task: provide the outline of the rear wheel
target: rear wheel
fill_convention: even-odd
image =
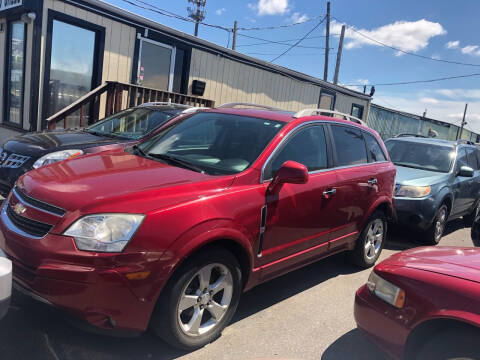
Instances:
[[[426,240],[429,244],[436,245],[439,243],[443,235],[447,221],[448,215],[448,210],[447,206],[443,203],[437,211],[433,222],[431,226],[427,231],[425,235],[426,235]]]
[[[175,347],[186,350],[192,350],[204,346],[217,338],[233,316],[237,308],[242,288],[241,271],[237,259],[228,251],[221,249],[212,249],[207,252],[202,252],[190,260],[172,279],[157,303],[157,307],[151,321],[151,327],[158,336]]]
[[[368,268],[374,265],[381,253],[386,239],[387,223],[385,215],[380,211],[376,211],[370,218],[358,239],[354,250],[350,254],[350,258],[353,263],[363,268]]]
[[[463,216],[463,219],[465,226],[470,227],[472,227],[473,224],[479,208],[480,206],[480,201],[475,207],[473,211],[470,214]]]
[[[480,331],[475,329],[471,329],[467,327],[463,328],[463,327],[454,331],[446,331],[439,334],[435,334],[434,338],[421,347],[414,358],[420,360],[449,360],[458,359],[467,360],[471,359],[480,360],[480,348],[478,345],[478,341],[480,338]]]

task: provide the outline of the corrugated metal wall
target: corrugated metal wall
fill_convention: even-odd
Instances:
[[[44,0],[43,25],[43,30],[42,34],[44,43],[46,41],[48,20],[48,9],[52,9],[56,11],[70,15],[97,25],[105,27],[105,47],[103,63],[102,82],[110,80],[131,83],[132,65],[134,54],[136,35],[136,30],[135,28],[82,9],[66,3],[60,0]],[[45,44],[42,47],[42,63],[41,74],[44,74],[45,60]],[[103,97],[100,109],[104,108],[105,97]],[[41,79],[40,89],[43,89],[43,76]],[[39,120],[41,117],[41,106],[39,106]],[[41,98],[40,104],[43,103]],[[103,117],[104,113],[99,116]]]
[[[214,100],[217,105],[230,102],[247,102],[271,106],[292,111],[296,111],[307,108],[317,108],[321,87],[316,85],[301,81],[265,70],[204,51],[193,49],[191,62],[189,84],[194,80],[206,81],[205,97]],[[337,93],[335,109],[345,113],[350,114],[353,102],[365,107],[364,118],[367,114],[368,101],[343,94]]]
[[[424,120],[419,116],[398,113],[397,111],[391,110],[371,104],[367,124],[378,132],[383,139],[387,139],[403,133],[415,134],[419,134],[427,136],[430,128],[438,133],[438,138],[448,140],[456,140],[459,127],[452,124],[435,122]],[[477,134],[465,129],[460,138],[477,142]]]

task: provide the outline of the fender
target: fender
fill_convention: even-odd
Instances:
[[[250,233],[241,225],[230,219],[212,219],[201,223],[189,229],[177,238],[164,253],[163,258],[168,259],[169,263],[165,268],[168,268],[167,278],[169,279],[175,271],[185,260],[199,249],[218,240],[230,240],[235,242],[241,246],[246,252],[248,257],[250,270],[252,269],[254,256],[253,247],[254,242]]]
[[[393,205],[392,201],[390,197],[384,195],[377,198],[375,202],[370,206],[364,217],[363,222],[370,218],[370,217],[373,213],[379,206],[383,204],[387,204],[392,215],[393,215],[394,210],[393,209]]]

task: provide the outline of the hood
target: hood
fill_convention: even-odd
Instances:
[[[77,211],[81,213],[100,212],[134,212],[143,213],[193,199],[208,195],[209,190],[218,194],[219,189],[227,188],[232,182],[235,176],[211,176],[186,169],[169,165],[163,162],[151,160],[122,151],[113,151],[94,154],[49,165],[30,172],[19,179],[18,186],[29,196],[72,212]]]
[[[61,131],[49,131],[24,134],[8,140],[4,145],[4,149],[11,152],[38,158],[50,152],[76,148],[83,149],[90,147],[122,142],[127,141],[124,139],[118,139],[99,136],[79,130],[65,130]]]
[[[443,173],[425,170],[421,169],[417,169],[401,166],[396,165],[396,184],[407,185],[424,186],[433,185],[446,180],[449,176],[449,173]]]
[[[451,247],[421,247],[397,253],[386,260],[381,264],[401,266],[448,275],[454,277],[461,278],[480,283],[480,249],[473,248]]]

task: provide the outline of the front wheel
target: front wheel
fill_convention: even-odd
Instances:
[[[350,258],[353,263],[363,268],[368,268],[374,265],[381,253],[386,239],[387,223],[385,215],[381,211],[376,211],[370,218],[358,239],[355,248],[350,254]]]
[[[154,332],[164,340],[173,346],[185,350],[191,350],[202,347],[219,337],[222,331],[232,318],[238,305],[242,288],[242,279],[240,267],[236,258],[228,251],[221,249],[211,249],[195,256],[184,266],[174,276],[158,301],[156,310],[152,317],[151,326]]]
[[[446,205],[442,205],[437,211],[433,223],[426,233],[426,240],[429,244],[433,245],[437,245],[440,241],[443,235],[447,221],[448,215],[448,209]]]

